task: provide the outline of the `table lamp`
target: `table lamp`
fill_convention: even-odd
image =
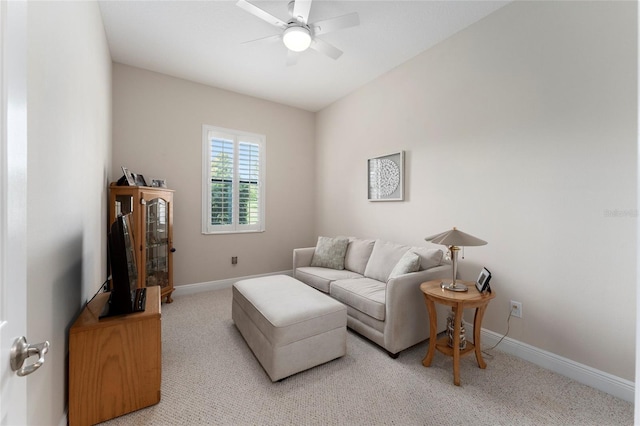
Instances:
[[[453,278],[451,283],[442,282],[441,287],[447,290],[454,291],[463,292],[468,290],[467,285],[456,283],[457,269],[457,258],[460,247],[469,246],[475,246],[486,245],[487,242],[458,230],[454,226],[453,229],[425,238],[426,241],[434,243],[448,246],[450,256],[452,260]]]

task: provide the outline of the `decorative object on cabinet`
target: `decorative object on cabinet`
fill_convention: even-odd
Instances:
[[[404,198],[404,150],[400,152],[370,159],[368,161],[368,201],[402,201]]]
[[[138,251],[136,257],[138,273],[138,287],[161,286],[161,298],[168,303],[172,303],[173,281],[173,254],[175,250],[172,239],[173,225],[173,190],[162,188],[157,188],[134,186],[122,186],[112,183],[110,187],[109,204],[109,220],[112,224],[120,214],[132,213],[133,231]]]
[[[167,188],[166,181],[165,179],[152,179],[151,187],[166,188]]]
[[[135,185],[138,186],[147,186],[147,184],[143,175],[141,174],[135,174]]]
[[[118,182],[122,181],[122,185],[134,186],[136,185],[135,180],[135,178],[129,169],[123,166],[121,166],[124,175],[124,179],[119,180]]]
[[[454,226],[453,229],[425,238],[425,240],[436,244],[440,244],[448,246],[453,268],[452,271],[453,273],[452,282],[448,283],[442,282],[442,288],[448,290],[461,292],[469,290],[465,284],[456,284],[457,270],[457,258],[460,247],[469,246],[477,246],[486,245],[487,242],[458,230]]]

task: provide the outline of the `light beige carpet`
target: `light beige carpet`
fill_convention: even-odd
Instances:
[[[499,347],[492,351],[493,358],[486,357],[487,369],[479,369],[472,354],[461,359],[461,387],[453,386],[452,359],[437,352],[430,368],[423,367],[421,361],[427,350],[426,342],[402,352],[397,360],[390,358],[383,350],[352,332],[348,333],[346,356],[275,383],[271,382],[231,321],[231,288],[186,296],[175,296],[173,304],[162,304],[163,362],[161,400],[159,404],[104,423],[110,425],[633,425],[633,405],[629,403],[499,351]]]

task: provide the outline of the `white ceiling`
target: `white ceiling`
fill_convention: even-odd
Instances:
[[[113,61],[313,111],[321,109],[486,16],[509,2],[481,0],[469,1],[433,1],[423,0],[403,1],[313,0],[309,19],[310,23],[354,12],[359,14],[361,25],[319,36],[345,52],[337,61],[312,50],[303,52],[295,66],[286,66],[287,50],[280,41],[242,43],[278,33],[279,29],[238,8],[233,0],[201,1],[146,1],[100,0],[99,4]],[[285,22],[289,20],[287,9],[288,0],[272,1],[248,0]]]

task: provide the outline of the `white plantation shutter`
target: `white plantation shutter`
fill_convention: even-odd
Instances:
[[[211,166],[210,183],[211,188],[210,217],[210,225],[228,225],[232,224],[233,214],[233,175],[234,145],[232,140],[217,138],[212,134],[210,137],[210,162]]]
[[[239,180],[239,195],[238,199],[239,205],[239,224],[244,225],[257,225],[260,221],[260,200],[259,196],[260,178],[260,148],[259,144],[244,142],[239,142],[238,166]]]
[[[265,136],[204,125],[203,126],[203,233],[244,232],[257,232],[264,231],[264,188]]]

